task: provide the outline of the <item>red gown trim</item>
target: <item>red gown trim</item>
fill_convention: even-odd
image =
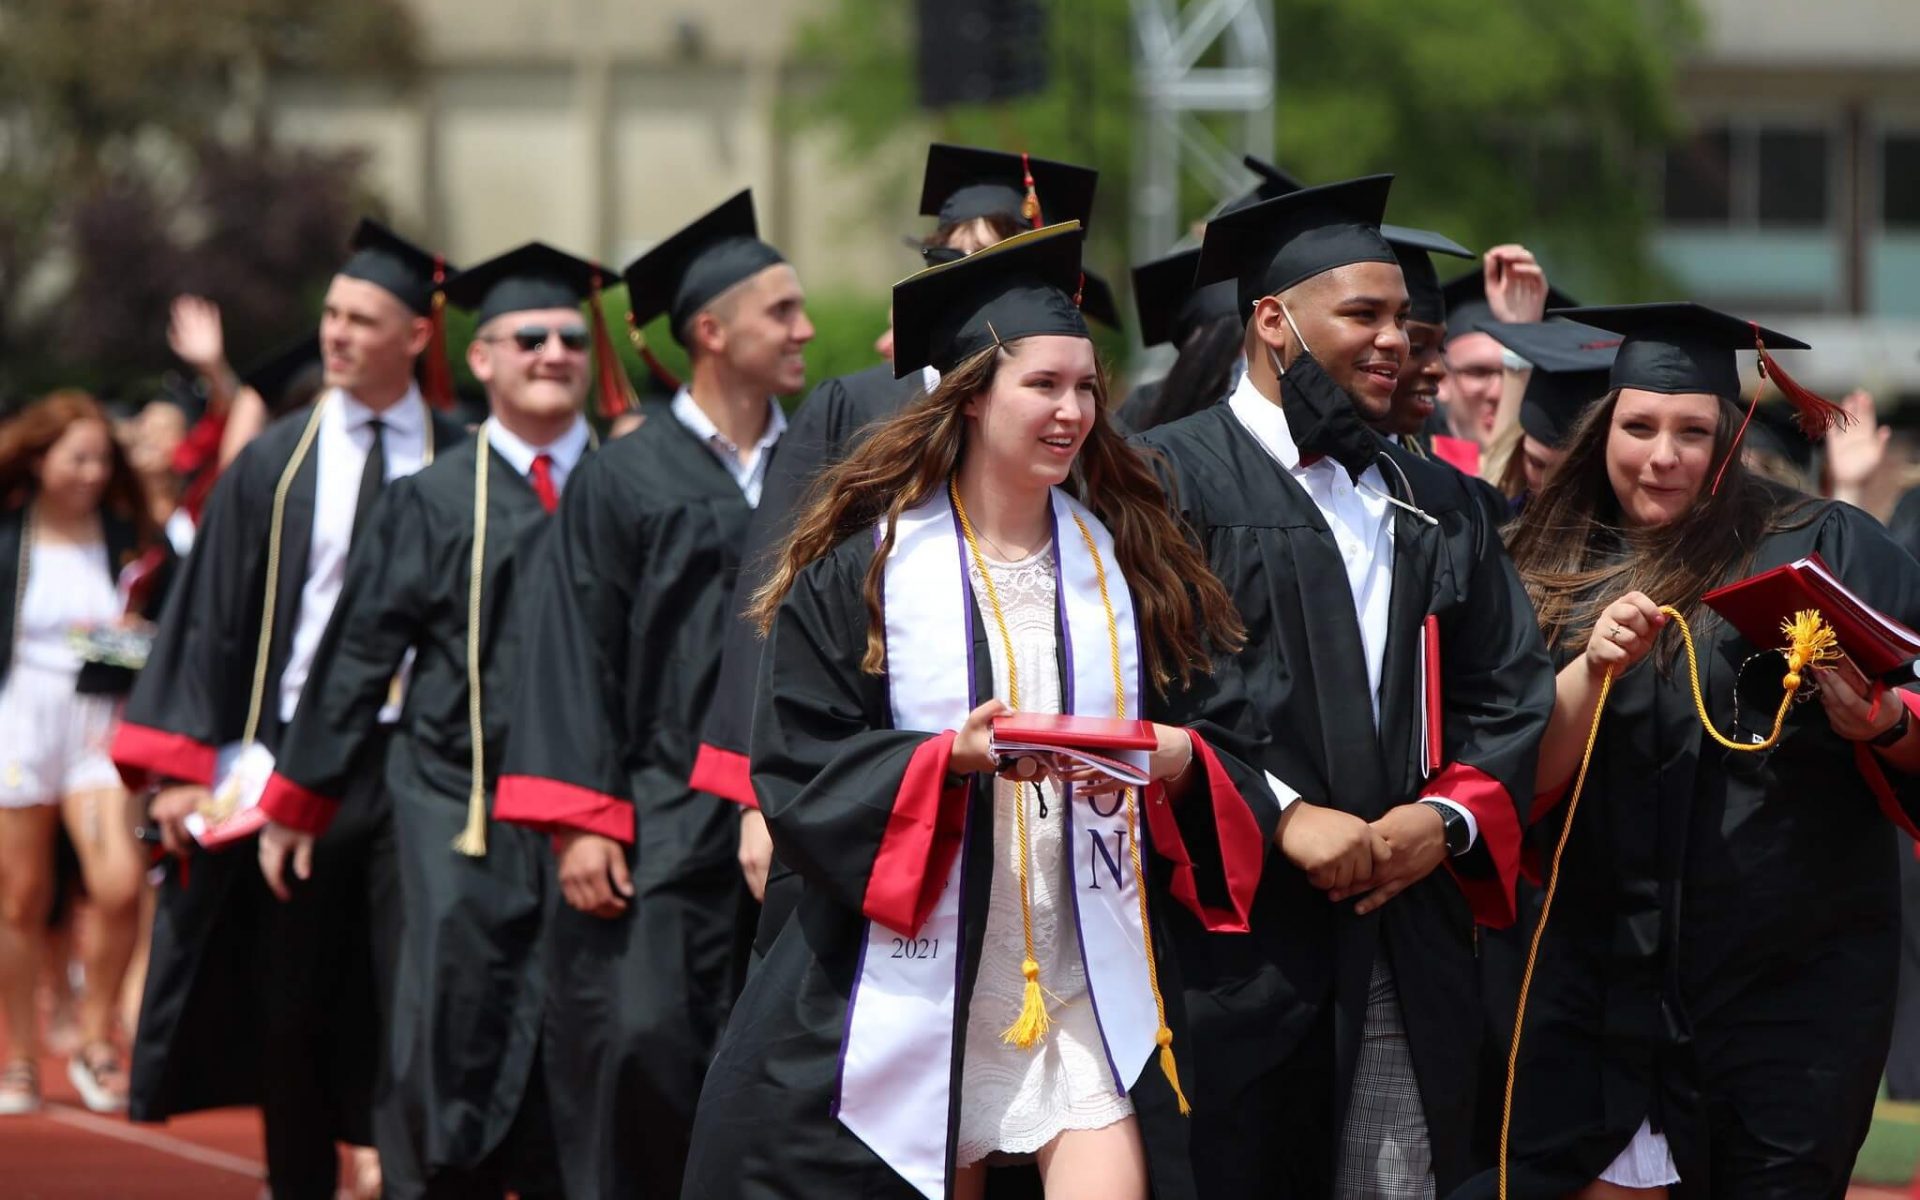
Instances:
[[[1193,864],[1162,784],[1156,783],[1146,788],[1144,808],[1154,851],[1174,866],[1169,888],[1174,898],[1200,918],[1210,932],[1245,932],[1249,930],[1250,912],[1265,858],[1266,844],[1254,815],[1211,747],[1197,734],[1189,730],[1195,756],[1204,769],[1231,909],[1223,909],[1203,904],[1198,897]]]
[[[216,748],[182,734],[123,721],[116,730],[109,753],[130,789],[137,791],[153,779],[168,779],[210,787],[215,773]]]
[[[875,857],[861,908],[867,918],[904,935],[915,936],[930,914],[949,878],[960,849],[964,830],[966,781],[951,782],[949,768],[956,732],[948,731],[930,738],[915,750],[906,766]]]
[[[1866,742],[1853,742],[1856,765],[1885,816],[1910,837],[1920,841],[1920,829],[1913,818],[1900,803],[1881,761]],[[1888,689],[1901,700],[1912,717],[1920,719],[1920,696],[1901,688]]]
[[[741,806],[758,809],[759,804],[750,780],[750,760],[748,756],[707,743],[701,743],[688,781],[691,788],[723,798]]]
[[[1497,929],[1512,926],[1516,917],[1515,891],[1521,856],[1521,830],[1514,798],[1497,780],[1475,767],[1457,763],[1448,767],[1421,789],[1420,796],[1448,800],[1468,810],[1476,820],[1480,842],[1486,847],[1495,869],[1493,878],[1472,877],[1455,870],[1451,861],[1447,864],[1480,924]]]
[[[315,835],[324,833],[338,811],[339,801],[309,789],[276,771],[270,776],[257,806],[277,824]]]
[[[629,845],[634,842],[634,807],[629,800],[549,778],[523,775],[507,775],[498,780],[492,817],[496,820],[512,822],[551,834],[574,832],[594,833]]]

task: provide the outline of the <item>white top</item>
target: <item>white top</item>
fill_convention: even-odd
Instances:
[[[13,666],[77,678],[82,663],[68,640],[73,629],[115,624],[123,612],[103,541],[80,544],[36,542],[31,548],[25,592],[16,621]]]
[[[529,476],[535,459],[541,454],[547,454],[551,461],[550,476],[556,496],[564,492],[565,482],[584,454],[589,440],[589,431],[584,417],[576,417],[575,423],[557,439],[544,445],[536,446],[525,441],[495,420],[487,422],[487,438],[492,449],[498,452],[516,472],[525,477]]]
[[[769,419],[761,438],[743,455],[740,448],[724,435],[694,400],[689,390],[683,386],[672,401],[671,410],[674,416],[709,448],[738,484],[750,507],[757,507],[771,456],[770,451],[785,431],[787,422],[783,409],[772,397],[768,399]]]
[[[1088,992],[1072,900],[1064,839],[1065,810],[1054,782],[1040,784],[1047,814],[1042,818],[1033,786],[996,777],[993,832],[994,863],[986,929],[966,1026],[956,1164],[963,1167],[996,1152],[1030,1155],[1066,1129],[1100,1129],[1132,1114],[1130,1100],[1115,1087]],[[1018,665],[1022,711],[1058,713],[1061,709],[1054,568],[1050,545],[1015,565],[988,561]],[[1025,979],[1020,968],[1025,955],[1020,907],[1019,852],[1014,805],[1026,804],[1030,847],[1029,875],[1035,954],[1053,1028],[1030,1050],[1003,1043],[1002,1033],[1020,1014]],[[996,697],[1009,698],[1007,663],[985,590],[970,562],[969,578],[987,629]]]
[[[1250,376],[1243,374],[1227,402],[1231,413],[1279,465],[1300,485],[1323,515],[1343,559],[1363,645],[1376,732],[1379,724],[1379,699],[1389,621],[1394,555],[1394,530],[1385,481],[1377,463],[1368,466],[1356,482],[1336,460],[1326,457],[1304,466],[1281,407],[1263,396]],[[1477,823],[1469,810],[1439,797],[1428,797],[1460,813],[1467,821],[1470,847],[1477,838]],[[1278,792],[1284,809],[1299,794],[1290,787]]]
[[[328,389],[317,402],[323,405],[312,453],[317,456],[316,494],[307,571],[287,660],[279,681],[279,711],[282,722],[291,721],[320,640],[338,598],[343,582],[361,478],[373,439],[369,424],[376,416],[384,423],[383,442],[387,482],[417,472],[428,458],[430,419],[418,389],[412,386],[401,400],[378,415],[340,388]]]

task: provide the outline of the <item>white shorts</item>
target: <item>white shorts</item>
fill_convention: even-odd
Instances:
[[[1667,1140],[1663,1134],[1653,1132],[1648,1121],[1644,1119],[1629,1144],[1599,1176],[1598,1180],[1630,1188],[1652,1188],[1669,1186],[1681,1180]]]
[[[64,796],[85,791],[121,787],[120,777],[107,753],[120,705],[117,697],[76,694],[71,674],[50,672],[16,663],[0,690],[0,808],[22,808],[56,803]]]

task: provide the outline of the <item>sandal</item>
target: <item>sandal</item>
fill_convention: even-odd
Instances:
[[[0,1070],[0,1115],[23,1115],[37,1112],[41,1106],[41,1096],[37,1067],[30,1060],[16,1059]]]
[[[127,1107],[127,1082],[121,1069],[117,1053],[109,1043],[96,1042],[84,1047],[69,1060],[68,1077],[86,1108],[95,1113],[118,1113]]]

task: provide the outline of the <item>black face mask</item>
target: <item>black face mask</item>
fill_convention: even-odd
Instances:
[[[1341,464],[1355,481],[1381,453],[1380,438],[1364,424],[1351,397],[1336,384],[1303,345],[1292,365],[1280,372],[1281,408],[1293,439],[1303,456],[1325,456]],[[1278,355],[1268,348],[1275,368],[1279,368]]]

